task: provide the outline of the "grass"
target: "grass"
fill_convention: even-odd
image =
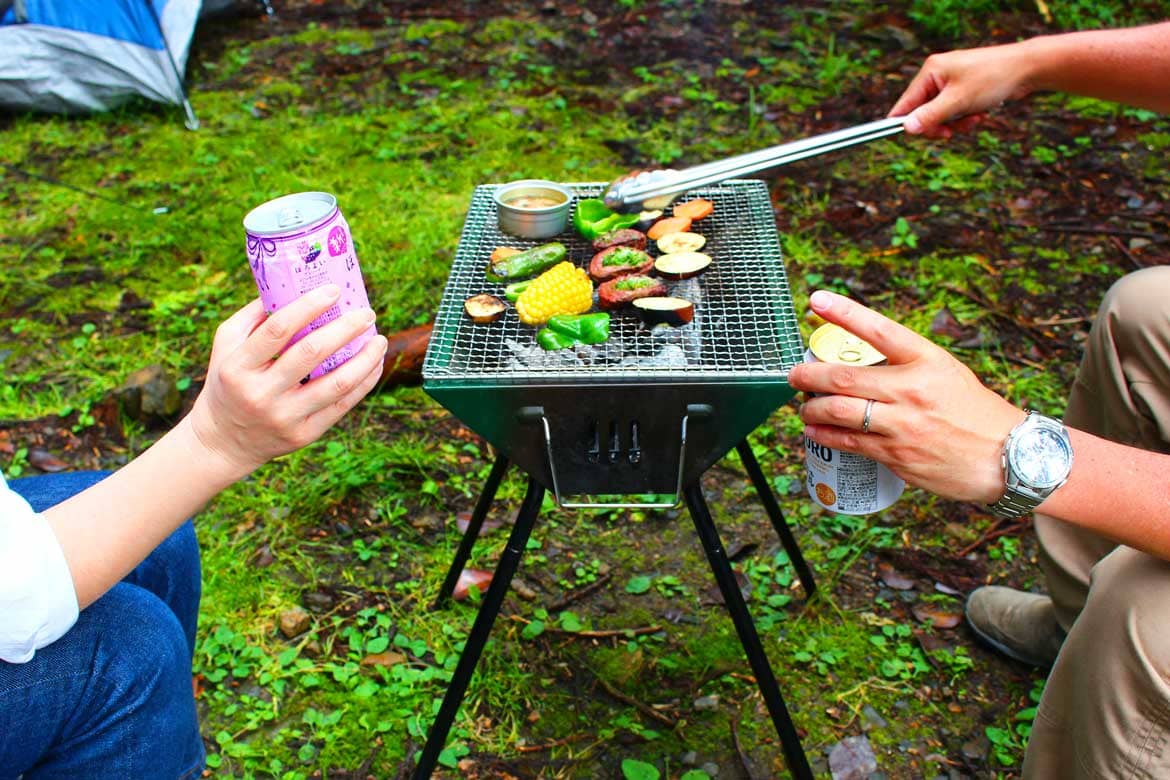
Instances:
[[[189,396],[200,384],[214,326],[256,293],[243,258],[241,221],[248,208],[283,192],[319,188],[335,193],[351,226],[383,333],[427,321],[435,311],[474,185],[526,176],[604,182],[636,164],[686,165],[880,115],[923,50],[898,53],[870,36],[864,2],[828,2],[776,9],[770,27],[725,13],[714,22],[735,44],[721,49],[626,47],[617,68],[598,28],[533,13],[480,20],[387,18],[384,27],[300,23],[279,34],[201,38],[190,79],[203,130],[190,134],[170,108],[141,106],[83,118],[15,117],[0,130],[2,251],[13,271],[0,277],[0,298],[9,317],[0,330],[0,421],[62,425],[78,438],[99,429],[97,409],[129,373],[154,363],[165,367]],[[213,777],[392,776],[423,740],[475,614],[475,601],[436,614],[427,610],[455,548],[454,513],[471,509],[494,456],[418,388],[375,394],[319,443],[270,464],[222,495],[198,517],[206,586],[194,667]],[[690,751],[729,770],[737,760],[729,723],[763,774],[781,772],[779,749],[726,614],[706,601],[712,583],[684,512],[557,512],[547,501],[519,576],[541,595],[531,603],[512,596],[494,632],[443,756],[444,773],[459,775],[458,763],[544,756],[543,776],[699,777],[707,773],[680,761]],[[889,777],[934,776],[966,740],[989,739],[989,772],[1016,776],[1037,681],[948,634],[919,626],[897,593],[872,592],[875,554],[908,545],[943,551],[978,540],[980,517],[911,489],[892,513],[861,519],[822,514],[802,496],[798,416],[786,405],[751,440],[818,576],[821,594],[808,605],[733,454],[712,471],[713,510],[725,540],[757,546],[736,566],[753,584],[750,605],[811,757],[818,759],[844,736],[865,731]],[[1025,198],[1049,168],[1078,165],[1091,150],[1086,131],[1054,129],[1046,122],[945,144],[887,140],[769,177],[797,312],[820,285],[855,294],[923,334],[943,306],[991,345],[957,351],[982,378],[1017,402],[1059,414],[1073,365],[1069,357],[1015,362],[1039,336],[1007,330],[995,310],[1059,317],[1068,304],[1051,290],[1056,276],[1085,294],[1102,291],[1121,271],[1090,243],[1056,243],[1006,218],[1003,204]],[[1145,148],[1165,151],[1167,121],[1094,101],[1052,97],[1036,101],[1037,115],[1133,123]],[[898,5],[922,40],[991,39],[993,22],[1025,13],[989,2],[990,20],[968,15],[947,30],[939,3]],[[711,3],[591,3],[602,18],[684,31],[704,20]],[[993,580],[1030,577],[1030,544],[1004,538],[991,556]],[[1060,5],[1062,27],[1084,26],[1106,13],[1141,21],[1151,6]],[[112,466],[147,446],[160,429],[123,419],[126,444],[100,454]],[[1105,153],[1119,168],[1162,177],[1160,155]],[[493,516],[511,514],[523,496],[524,479],[513,471],[504,479]],[[19,442],[0,464],[8,476],[31,472],[29,443]],[[497,532],[478,543],[471,566],[491,569],[502,540]],[[310,628],[289,640],[278,630],[283,615],[306,607]],[[579,636],[583,628],[660,629],[597,642]],[[547,607],[607,578],[598,595],[553,611]],[[955,239],[975,229],[1004,237],[997,248]],[[629,701],[658,706],[676,723],[672,729]],[[997,724],[984,732],[984,706]],[[714,695],[714,710],[693,706]]]

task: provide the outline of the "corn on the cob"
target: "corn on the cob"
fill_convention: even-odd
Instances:
[[[588,311],[592,305],[592,283],[584,269],[579,268],[567,261],[563,261],[537,277],[520,295],[515,304],[521,322],[528,325],[538,325],[544,323],[552,316],[560,314],[579,314]]]

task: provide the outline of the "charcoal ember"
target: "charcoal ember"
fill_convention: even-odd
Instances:
[[[504,343],[514,358],[509,364],[509,369],[514,371],[530,368],[549,368],[567,366],[584,367],[586,364],[573,349],[553,350],[545,350],[534,342],[525,344],[509,339]]]
[[[695,305],[697,309],[702,300],[702,289],[699,282],[699,279],[696,277],[673,283],[669,288],[669,294],[672,296],[682,298],[689,301]]]
[[[653,355],[646,357],[631,356],[622,359],[622,365],[627,366],[654,368],[685,368],[688,364],[687,354],[682,347],[676,344],[666,344]]]

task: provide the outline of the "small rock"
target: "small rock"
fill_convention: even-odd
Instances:
[[[281,613],[279,619],[279,630],[284,637],[291,639],[305,632],[311,626],[311,615],[302,607],[296,606]]]
[[[315,591],[307,594],[303,597],[304,604],[311,610],[317,612],[325,612],[332,608],[334,604],[334,599],[330,594],[319,591]]]
[[[139,421],[143,421],[157,417],[171,418],[179,411],[181,401],[176,382],[162,365],[152,365],[132,373],[114,393],[127,416]]]
[[[258,548],[253,557],[253,564],[258,568],[265,568],[271,565],[276,560],[268,544],[264,544]]]
[[[699,767],[699,769],[707,774],[713,780],[719,777],[719,766],[713,762],[706,762]]]
[[[693,705],[696,710],[712,710],[717,708],[719,704],[719,695],[712,695],[704,696],[699,698],[694,701]]]
[[[866,780],[871,774],[877,770],[877,761],[868,739],[864,736],[856,736],[846,738],[833,747],[830,752],[828,761],[830,770],[833,780]]]
[[[867,731],[874,729],[881,729],[885,728],[889,725],[871,705],[867,704],[861,709],[861,716],[863,724],[863,729]]]
[[[443,525],[442,520],[439,515],[433,512],[425,512],[418,515],[412,516],[409,521],[412,527],[421,532],[426,533],[437,531],[441,529]]]
[[[689,751],[681,756],[681,761],[684,766],[695,766],[698,762],[698,755],[697,751]]]
[[[523,581],[518,579],[514,579],[511,584],[511,589],[522,599],[526,601],[533,601],[537,598],[537,594],[528,584]]]
[[[963,755],[970,760],[975,761],[982,761],[986,759],[989,746],[989,742],[985,736],[981,736],[964,744],[961,749]]]

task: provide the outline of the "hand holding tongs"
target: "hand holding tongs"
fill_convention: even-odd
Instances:
[[[721,161],[703,164],[680,170],[663,170],[642,172],[630,177],[618,179],[611,184],[604,196],[606,206],[617,212],[632,212],[653,209],[663,209],[680,194],[691,189],[778,166],[896,134],[903,130],[904,117],[892,117],[731,157]]]

